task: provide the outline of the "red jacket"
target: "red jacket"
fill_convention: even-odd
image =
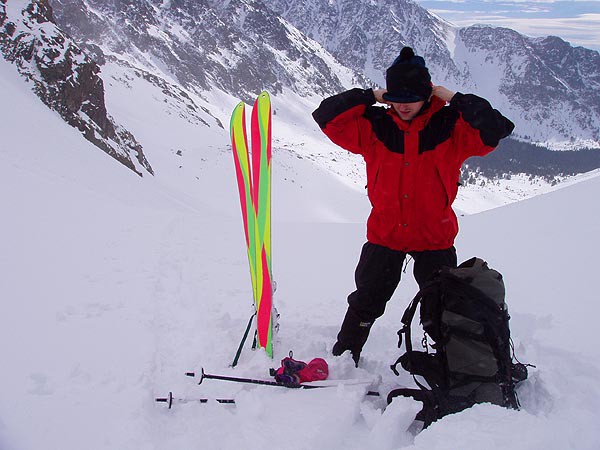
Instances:
[[[312,115],[326,135],[335,143],[351,152],[362,155],[366,161],[368,195],[373,207],[367,225],[367,238],[370,242],[406,252],[445,249],[451,247],[458,232],[458,221],[451,206],[456,197],[461,166],[466,159],[472,156],[484,156],[496,147],[500,139],[509,135],[515,126],[484,99],[470,94],[456,93],[448,106],[438,97],[433,97],[429,107],[410,122],[401,120],[392,108],[374,107],[375,99],[372,90],[353,89],[324,100]]]

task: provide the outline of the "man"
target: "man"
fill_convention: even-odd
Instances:
[[[429,72],[422,57],[416,56],[410,47],[405,47],[386,73],[386,89],[353,89],[326,99],[312,115],[325,134],[335,143],[353,153],[362,155],[366,163],[368,196],[373,207],[367,223],[367,242],[363,247],[355,275],[356,289],[348,298],[349,306],[332,352],[337,357],[349,349],[356,364],[374,321],[384,313],[385,307],[398,285],[404,260],[408,254],[414,258],[414,275],[419,286],[423,286],[429,276],[444,266],[457,266],[457,259],[454,241],[458,231],[458,221],[451,206],[457,194],[461,165],[470,156],[483,156],[492,151],[502,139],[512,132],[514,125],[484,99],[471,94],[455,93],[441,86],[433,86]],[[391,108],[373,106],[375,102],[389,104]]]

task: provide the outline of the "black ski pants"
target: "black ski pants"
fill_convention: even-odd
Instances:
[[[387,303],[395,291],[400,281],[403,268],[407,253],[400,251],[393,250],[383,246],[367,242],[363,246],[359,262],[355,272],[356,290],[348,296],[349,307],[365,322],[372,322],[383,314]],[[455,246],[447,249],[430,251],[412,252],[408,253],[414,260],[413,274],[420,288],[425,284],[429,277],[443,266],[457,267],[457,258]]]
[[[384,313],[386,305],[392,296],[400,281],[403,268],[407,253],[391,249],[368,242],[363,247],[358,265],[355,272],[356,290],[348,296],[349,305],[332,351],[337,357],[347,350],[351,351],[354,360],[357,365],[363,347],[367,340],[373,322]],[[424,285],[430,276],[444,266],[457,267],[456,249],[452,247],[447,249],[431,251],[412,252],[408,253],[414,260],[414,267],[413,274],[420,287]]]

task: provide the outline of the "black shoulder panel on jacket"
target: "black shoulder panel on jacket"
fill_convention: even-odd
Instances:
[[[514,124],[497,110],[493,108],[487,100],[472,94],[466,94],[456,93],[451,101],[451,106],[456,106],[461,113],[465,121],[480,132],[481,139],[484,144],[491,147],[496,147],[501,139],[511,134],[514,128]]]
[[[403,154],[404,152],[404,131],[398,128],[393,119],[387,112],[387,109],[382,107],[368,107],[364,114],[365,118],[370,122],[374,133],[376,136],[391,152]]]
[[[444,107],[434,114],[432,116],[423,130],[419,131],[419,154],[433,150],[440,144],[449,139],[455,126],[457,120],[459,116],[458,110],[456,108],[448,107]]]
[[[372,89],[365,89],[355,88],[325,99],[321,103],[319,107],[311,114],[321,129],[325,128],[326,124],[337,116],[354,107],[360,105],[371,105],[375,103],[375,98]]]

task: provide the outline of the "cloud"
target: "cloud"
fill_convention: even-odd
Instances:
[[[585,0],[578,1],[574,0],[569,1],[559,0],[554,1],[542,0],[513,0],[503,1],[479,0],[464,2],[459,2],[451,0],[420,0],[420,4],[442,18],[459,26],[467,26],[475,24],[484,24],[510,28],[526,35],[535,37],[553,35],[558,36],[575,45],[579,45],[600,51],[600,2]]]

